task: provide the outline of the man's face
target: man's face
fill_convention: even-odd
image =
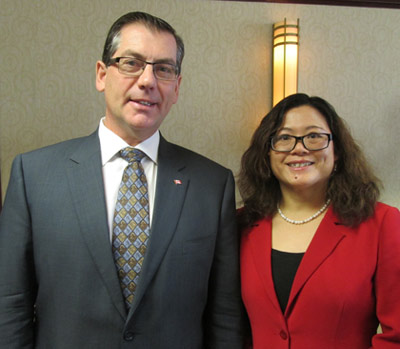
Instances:
[[[116,64],[107,67],[99,60],[96,67],[96,88],[101,92],[105,92],[106,110],[105,126],[125,140],[129,144],[133,146],[148,138],[156,132],[172,106],[178,99],[181,76],[173,81],[157,80],[154,74],[152,65],[147,65],[141,75],[136,77],[127,76],[120,73]],[[177,46],[173,35],[167,32],[159,32],[150,30],[140,23],[136,23],[123,26],[120,35],[120,45],[112,57],[135,57],[150,62],[168,62],[176,65]]]

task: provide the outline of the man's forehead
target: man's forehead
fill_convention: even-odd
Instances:
[[[175,61],[177,50],[177,46],[176,41],[173,35],[166,31],[160,31],[140,23],[132,23],[126,25],[121,29],[119,46],[117,50],[119,55],[122,54],[127,55],[144,54],[143,50],[147,50],[153,53],[161,54],[165,58],[173,58]]]

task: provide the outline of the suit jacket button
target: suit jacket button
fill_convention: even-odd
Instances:
[[[288,336],[288,334],[283,330],[280,331],[280,336],[283,340],[287,340]]]
[[[129,331],[128,331],[124,333],[124,340],[128,341],[132,341],[134,338],[134,333]]]

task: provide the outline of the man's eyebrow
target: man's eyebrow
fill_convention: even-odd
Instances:
[[[126,50],[121,53],[121,56],[126,57],[132,57],[137,58],[144,61],[147,61],[147,59],[141,54],[137,52],[130,50]],[[175,66],[176,64],[174,60],[170,58],[162,58],[158,59],[151,63],[167,63]]]

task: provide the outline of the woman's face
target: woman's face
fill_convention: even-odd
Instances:
[[[335,160],[334,147],[331,141],[328,147],[322,150],[312,151],[306,149],[299,139],[294,149],[289,152],[280,152],[270,149],[269,154],[270,162],[272,171],[279,182],[282,190],[314,190],[325,193],[327,188],[328,182],[333,169]],[[308,105],[304,105],[288,110],[285,115],[282,124],[278,130],[277,135],[305,136],[314,133],[332,133],[323,115],[316,109]]]

